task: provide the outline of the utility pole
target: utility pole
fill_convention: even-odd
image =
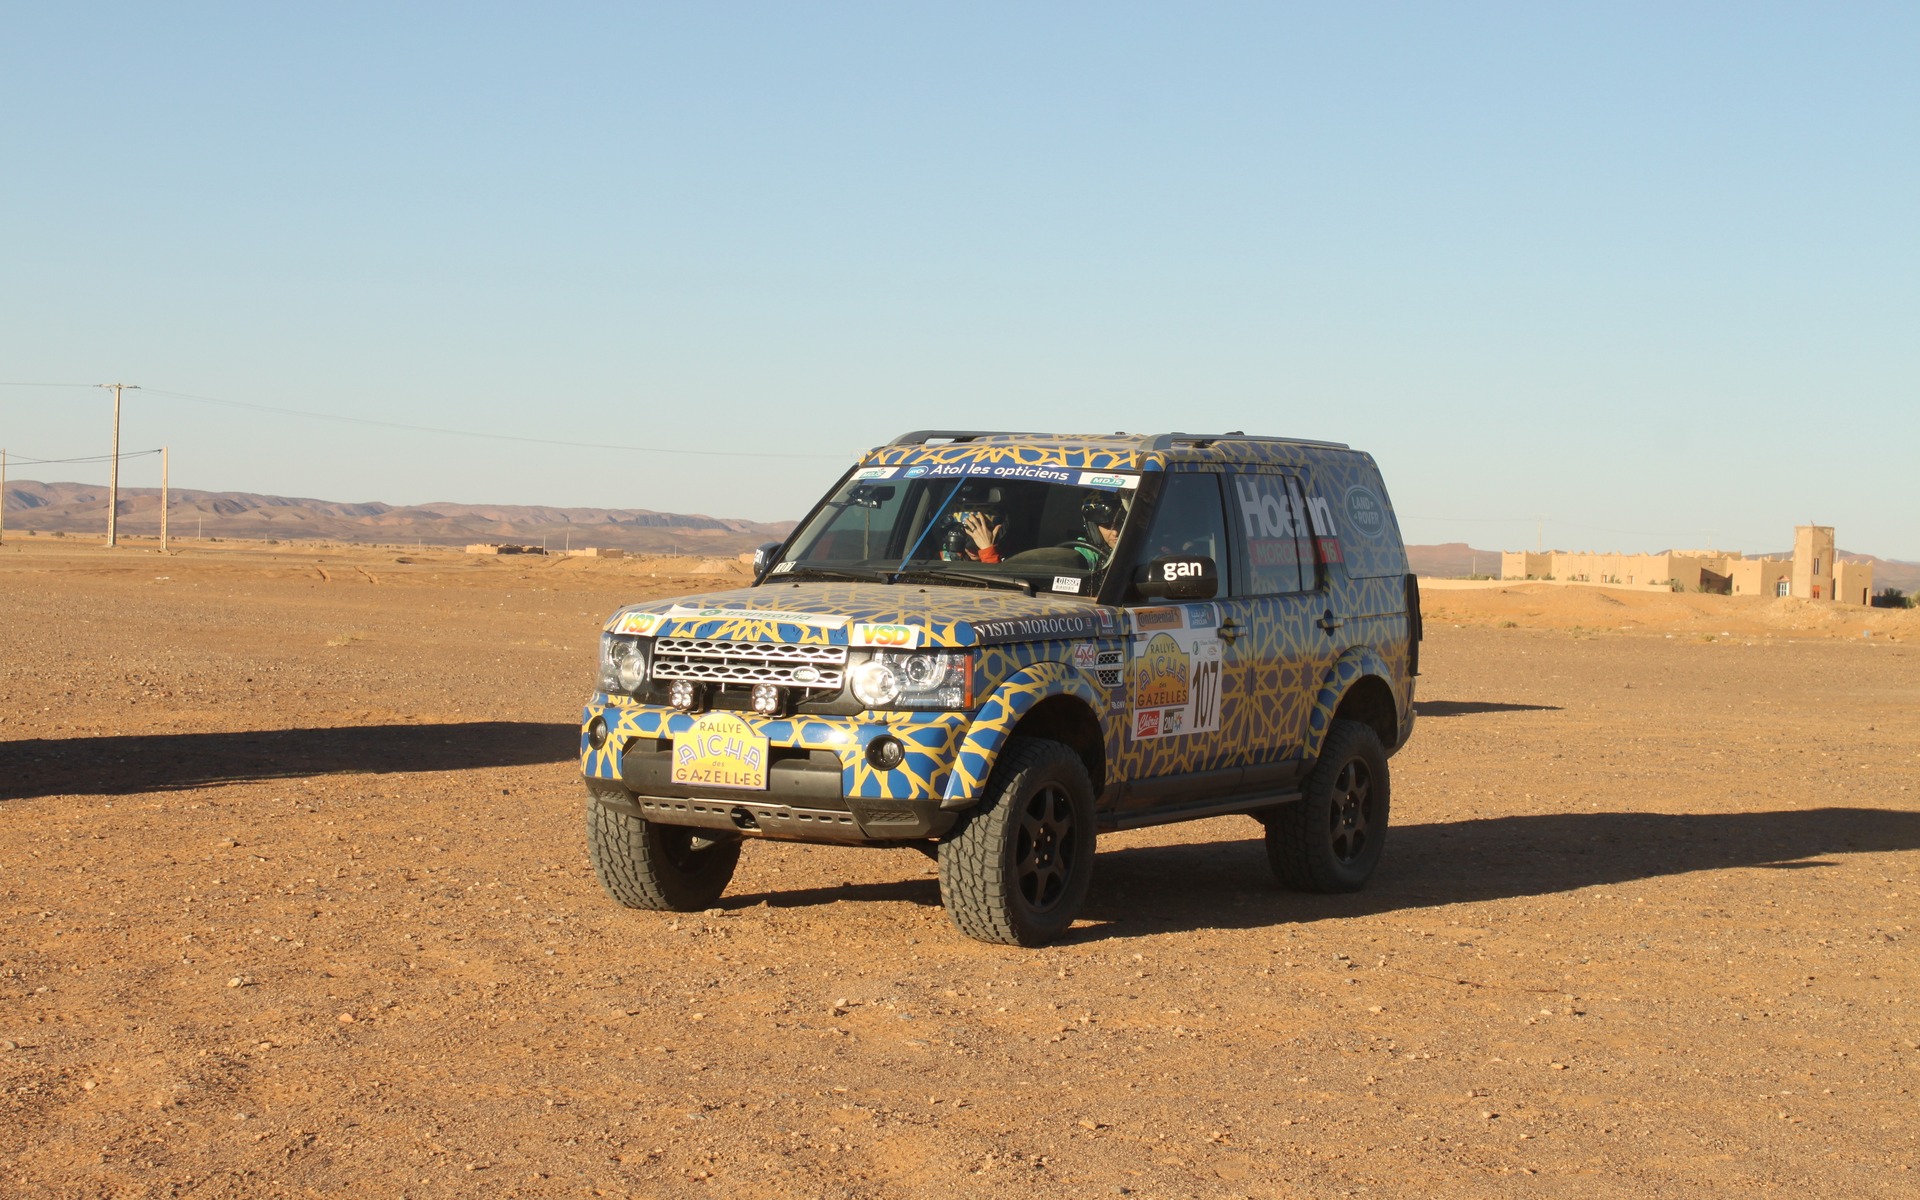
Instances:
[[[161,448],[162,458],[162,481],[161,536],[161,550],[164,555],[168,550],[168,523],[169,501],[168,464],[168,448],[164,446]]]
[[[127,385],[120,383],[95,385],[104,388],[112,388],[114,392],[114,408],[112,454],[110,470],[110,505],[108,517],[108,548],[117,547],[117,489],[120,452],[120,422],[122,389],[139,390],[138,385]]]

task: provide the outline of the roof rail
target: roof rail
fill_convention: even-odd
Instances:
[[[891,445],[918,445],[937,440],[956,442],[967,442],[989,437],[1007,436],[1020,437],[1036,437],[1045,435],[1004,431],[932,430],[918,430],[903,434],[892,440]]]
[[[1147,442],[1145,449],[1153,451],[1166,451],[1177,445],[1184,445],[1197,448],[1208,446],[1215,442],[1229,440],[1279,443],[1342,449],[1351,449],[1347,443],[1301,438],[1248,435],[1241,431],[1230,431],[1224,434],[1201,434],[1171,433],[1155,435]]]

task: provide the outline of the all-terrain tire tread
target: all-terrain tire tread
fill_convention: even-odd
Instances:
[[[648,822],[590,798],[586,806],[586,828],[589,856],[598,881],[610,898],[626,907],[659,911],[698,911],[712,906],[729,882],[740,851],[739,842],[717,845],[701,853],[714,855],[703,877],[691,878],[676,869],[657,852]]]
[[[1012,808],[1006,797],[1019,791],[1019,779],[1028,771],[1058,766],[1070,771],[1089,798],[1093,790],[1083,762],[1069,747],[1049,739],[1011,737],[997,759],[987,789],[988,801],[966,814],[939,847],[938,868],[942,901],[954,926],[962,933],[981,941],[1007,945],[1032,945],[1040,942],[1021,929],[1011,904],[1006,901],[1013,886],[1002,851]]]
[[[1269,819],[1266,846],[1270,866],[1283,886],[1291,890],[1321,894],[1350,893],[1364,885],[1364,879],[1357,882],[1334,871],[1330,855],[1324,852],[1326,810],[1316,799],[1330,792],[1341,766],[1371,741],[1370,754],[1381,767],[1376,776],[1382,795],[1380,838],[1385,836],[1389,784],[1385,768],[1386,756],[1375,729],[1365,723],[1338,718],[1331,723],[1321,754],[1302,789],[1302,799],[1279,806]]]

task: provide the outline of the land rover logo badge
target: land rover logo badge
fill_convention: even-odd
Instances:
[[[1365,486],[1356,485],[1347,489],[1345,493],[1345,509],[1352,527],[1363,536],[1372,537],[1379,535],[1384,529],[1386,519],[1384,507],[1377,496]]]

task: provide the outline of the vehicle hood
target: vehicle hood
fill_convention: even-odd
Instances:
[[[850,582],[810,582],[745,588],[638,604],[621,609],[605,626],[608,631],[648,636],[694,637],[735,641],[912,648],[922,646],[953,647],[1094,637],[1118,631],[1117,610],[1066,597],[1043,595],[1031,597],[1001,589]]]

